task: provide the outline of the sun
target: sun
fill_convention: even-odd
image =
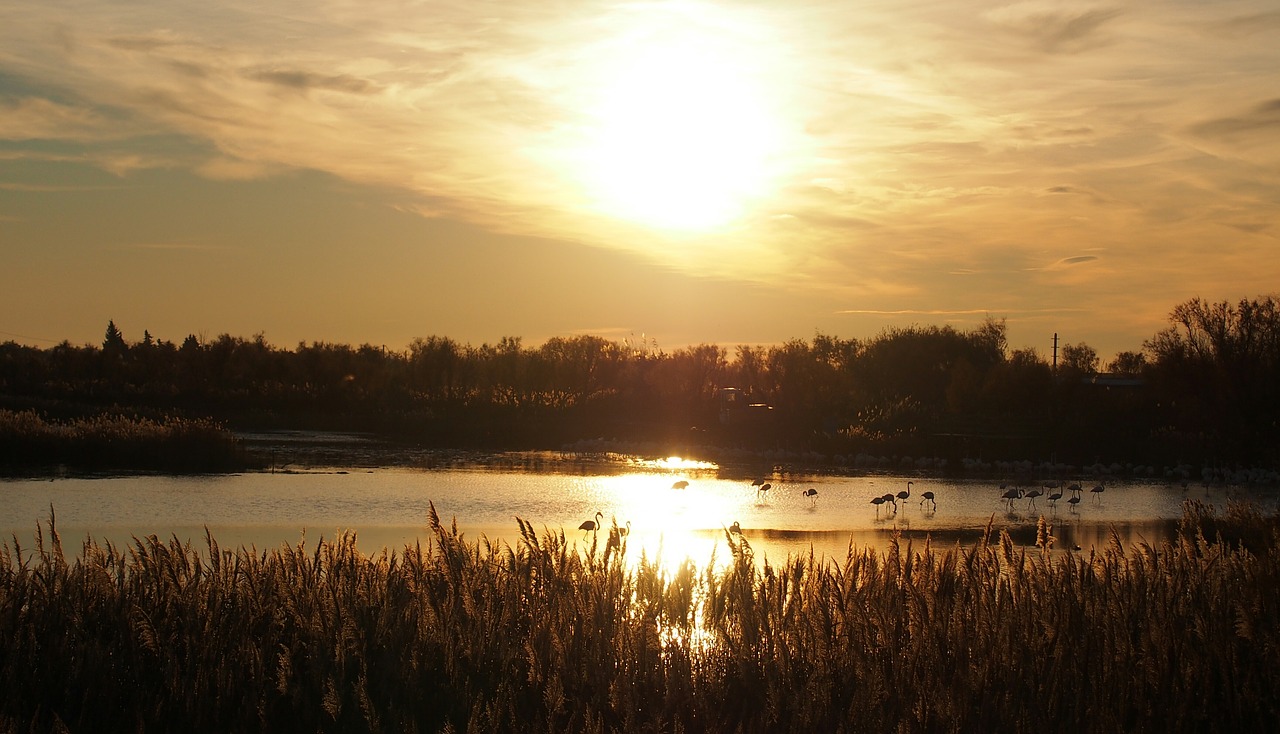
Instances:
[[[771,163],[778,150],[778,124],[770,103],[758,55],[743,38],[688,24],[676,31],[666,27],[631,34],[611,47],[612,57],[600,65],[596,90],[586,109],[587,127],[581,152],[582,176],[594,208],[604,214],[662,229],[702,231],[717,228],[740,217],[752,201],[766,194],[771,182]]]

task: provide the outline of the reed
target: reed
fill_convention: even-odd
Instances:
[[[777,565],[758,563],[748,542],[728,535],[729,563],[668,567],[651,558],[627,559],[626,538],[607,528],[581,553],[559,532],[538,532],[523,519],[514,545],[466,539],[431,510],[431,540],[394,553],[360,554],[352,535],[265,550],[221,547],[209,533],[199,547],[150,536],[122,548],[85,541],[80,555],[68,560],[52,516],[29,549],[7,544],[0,556],[0,730],[133,731],[907,731],[1266,731],[1280,724],[1280,536],[1275,518],[1190,504],[1175,542],[1077,553],[1054,551],[1050,527],[1043,527],[1038,548],[1017,547],[1007,535],[990,533],[975,547],[935,548],[894,541],[884,553],[852,547],[838,564],[800,555]],[[1253,548],[1202,531],[1209,520],[1222,530],[1235,518],[1267,528]]]
[[[247,468],[250,464],[235,435],[211,420],[168,416],[156,419],[139,416],[104,414],[61,421],[47,419],[35,411],[0,410],[0,472],[43,470],[59,467],[82,471],[127,470],[159,470],[175,472],[204,472]]]

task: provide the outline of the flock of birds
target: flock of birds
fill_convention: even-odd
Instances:
[[[1028,500],[1028,509],[1034,509],[1036,505],[1036,499],[1044,495],[1050,505],[1056,508],[1058,500],[1063,499],[1064,489],[1061,483],[1045,484],[1045,493],[1038,489],[1024,490],[1020,488],[1010,488],[1005,484],[1001,484],[1000,488],[1003,492],[1002,499],[1011,512],[1014,508],[1014,502],[1024,499]],[[1077,482],[1065,487],[1065,492],[1070,492],[1070,497],[1066,500],[1073,510],[1082,501],[1084,489]],[[1105,485],[1099,483],[1089,490],[1096,502],[1100,502],[1101,495],[1105,490]]]
[[[1002,501],[1011,513],[1014,509],[1014,502],[1027,499],[1029,509],[1035,509],[1037,499],[1043,496],[1054,509],[1066,493],[1070,494],[1066,501],[1073,511],[1082,500],[1084,489],[1078,482],[1065,487],[1060,482],[1044,485],[1044,491],[1036,488],[1028,490],[1018,487],[1010,487],[1006,484],[999,485]],[[870,499],[870,504],[875,505],[877,518],[882,507],[889,506],[896,515],[900,502],[911,500],[913,481],[907,481],[905,489],[876,496]],[[598,531],[602,527],[603,513],[597,512],[594,519],[584,521],[579,527],[585,534]],[[758,501],[764,500],[772,488],[772,484],[761,478],[753,480],[752,486],[756,491]],[[922,508],[927,502],[929,511],[937,511],[936,494],[932,491],[925,491],[919,495]],[[809,499],[812,505],[816,506],[818,494],[816,488],[811,487],[800,492],[801,496]],[[1098,484],[1089,490],[1096,502],[1100,502],[1101,494],[1106,491],[1104,484]],[[617,527],[616,532],[618,541],[630,533],[631,525],[629,520],[625,527]],[[685,490],[691,485],[685,480],[679,480],[670,485],[673,490]],[[740,524],[736,521],[727,529],[736,535],[741,532]]]

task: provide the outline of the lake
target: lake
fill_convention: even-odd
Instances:
[[[1020,545],[1032,545],[1039,516],[1051,521],[1057,549],[1105,547],[1114,531],[1125,544],[1167,540],[1188,497],[1224,507],[1229,498],[1255,501],[1266,513],[1275,512],[1280,489],[1271,485],[1214,487],[1152,480],[1104,480],[1105,492],[1088,492],[1099,480],[1068,476],[1056,481],[1083,485],[1082,501],[1069,507],[1066,494],[1055,506],[1044,496],[1004,503],[999,480],[942,478],[888,474],[845,476],[764,474],[771,490],[761,494],[742,471],[730,472],[705,463],[616,457],[602,462],[516,454],[485,462],[447,461],[432,467],[311,467],[298,470],[211,476],[139,476],[1,481],[0,527],[11,548],[15,535],[25,551],[33,545],[37,523],[47,522],[52,506],[67,551],[74,554],[86,537],[122,545],[149,534],[202,544],[206,526],[222,547],[251,546],[260,549],[332,538],[344,531],[356,531],[360,550],[370,553],[427,540],[429,508],[432,502],[445,524],[454,519],[466,537],[516,542],[518,516],[540,531],[562,531],[574,544],[589,545],[592,535],[577,528],[600,512],[605,524],[631,525],[628,557],[637,559],[642,551],[672,564],[689,556],[701,567],[715,550],[722,561],[726,554],[725,529],[737,522],[759,557],[777,562],[796,552],[843,559],[850,544],[883,548],[895,530],[919,545],[927,535],[935,546],[974,543],[990,522],[995,530],[1008,529]],[[912,495],[897,507],[871,505],[871,497],[908,490]],[[1018,486],[1047,493],[1044,481],[1028,479]],[[920,500],[927,490],[936,496],[936,509]]]

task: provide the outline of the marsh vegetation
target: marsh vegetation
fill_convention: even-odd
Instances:
[[[0,409],[0,471],[37,467],[48,469],[58,467],[71,471],[151,470],[178,473],[228,471],[254,466],[254,461],[245,455],[235,434],[210,419],[173,416],[150,417],[114,412],[62,419],[51,419],[34,410],[14,411]]]
[[[34,549],[6,546],[0,557],[0,636],[7,641],[0,663],[0,727],[7,730],[402,731],[1267,731],[1280,726],[1280,536],[1276,519],[1234,503],[1223,512],[1190,500],[1174,542],[1081,552],[1057,548],[1046,524],[1033,548],[1018,547],[1003,533],[962,549],[894,542],[883,552],[852,548],[840,563],[796,555],[777,565],[759,562],[748,543],[728,533],[729,563],[672,565],[630,556],[617,527],[603,527],[585,553],[571,549],[562,532],[538,532],[523,520],[515,543],[468,542],[431,512],[432,542],[363,556],[352,537],[271,549],[224,549],[210,536],[198,547],[147,536],[120,548],[88,542],[69,560],[51,518]]]

